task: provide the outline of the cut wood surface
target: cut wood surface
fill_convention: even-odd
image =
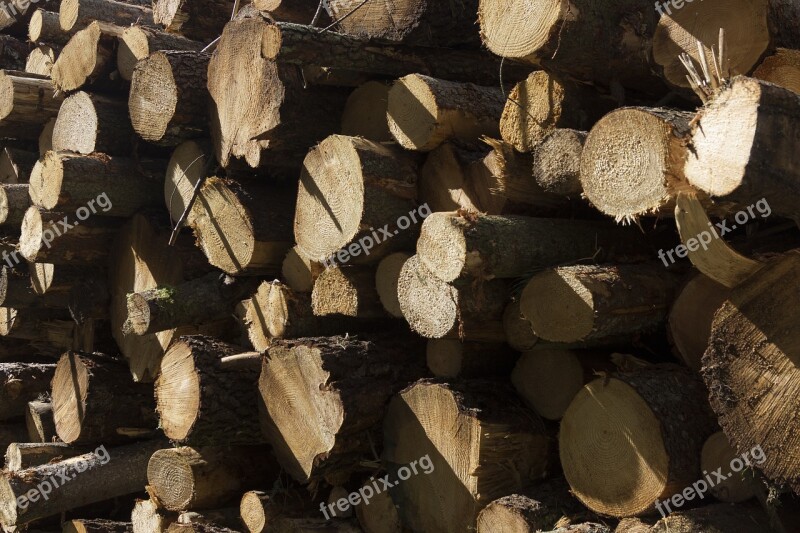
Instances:
[[[376,142],[388,142],[392,140],[387,120],[388,95],[390,87],[387,83],[376,81],[369,81],[360,86],[351,93],[347,100],[342,116],[341,134],[351,136],[358,136]]]
[[[28,435],[27,441],[39,443],[46,443],[53,442],[58,440],[53,417],[52,404],[48,401],[30,401],[25,412],[25,424]]]
[[[71,91],[90,85],[96,86],[113,85],[114,81],[112,75],[115,69],[114,52],[117,39],[124,29],[105,23],[94,21],[86,27],[75,33],[61,51],[51,73],[53,86],[60,91]],[[118,4],[112,0],[108,0],[108,4]]]
[[[120,76],[125,80],[131,81],[137,62],[146,58],[155,52],[164,50],[175,51],[199,51],[204,47],[202,43],[176,35],[140,26],[132,26],[125,29],[119,39],[116,60]]]
[[[484,378],[493,376],[508,377],[519,355],[503,343],[486,343],[469,341],[463,342],[457,339],[445,338],[443,339],[431,339],[427,341],[426,355],[428,368],[434,376],[445,378]]]
[[[378,295],[385,311],[394,317],[402,317],[402,312],[398,297],[398,284],[400,273],[405,262],[411,257],[411,253],[401,252],[397,252],[387,256],[379,263],[375,273],[375,284]]]
[[[372,267],[348,266],[329,268],[322,272],[315,282],[311,297],[312,312],[317,316],[342,315],[346,317],[369,318],[380,318],[386,316],[376,288],[375,271]]]
[[[55,356],[64,351],[73,348],[75,344],[75,324],[64,316],[63,312],[58,314],[62,319],[43,317],[41,311],[35,312],[31,309],[17,309],[9,307],[0,307],[0,336],[4,337],[3,341],[8,343],[8,339],[23,339],[29,341],[43,353]]]
[[[128,155],[132,153],[131,144],[133,137],[133,129],[123,101],[81,91],[66,98],[62,104],[54,127],[52,141],[54,151],[69,151],[85,154],[100,152],[110,155]]]
[[[800,94],[800,51],[791,49],[779,48],[771,55],[765,58],[752,74],[752,77],[772,83],[793,91]]]
[[[66,32],[61,29],[58,12],[40,8],[35,10],[31,16],[28,28],[28,38],[31,42],[38,43],[49,43],[57,45],[64,45],[75,32]]]
[[[324,15],[320,10],[320,5],[313,0],[254,0],[253,4],[258,10],[268,12],[276,20],[303,24],[311,22],[317,14]],[[327,24],[327,20],[322,18],[323,23]]]
[[[561,128],[557,128],[546,135],[533,151],[533,177],[535,181],[545,192],[578,198],[584,190],[580,180],[581,168],[581,157],[587,137],[587,132]]]
[[[727,476],[732,464],[741,464],[745,461],[731,446],[723,431],[718,431],[709,437],[703,445],[701,459],[701,466],[703,471],[712,472],[717,471],[720,467],[726,472],[727,478],[709,489],[711,494],[720,501],[730,503],[736,503],[748,500],[754,497],[757,483],[754,471],[750,469]],[[748,454],[747,460],[754,468],[758,468],[758,462],[765,460],[760,457],[752,457]],[[754,455],[758,455],[757,450]]]
[[[147,500],[137,500],[131,513],[131,520],[134,533],[163,533],[173,521],[177,520],[177,514],[160,508],[151,498]]]
[[[0,72],[0,127],[0,131],[5,136],[32,140],[38,138],[44,125],[49,119],[57,116],[64,96],[54,94],[50,80],[43,76],[27,73],[5,70]]]
[[[164,202],[169,212],[171,220],[177,222],[186,210],[193,193],[194,188],[198,180],[208,177],[205,172],[208,158],[212,156],[210,143],[202,140],[188,140],[178,145],[173,152],[168,163],[164,185]],[[187,223],[191,224],[192,209],[188,211]],[[131,112],[132,121],[138,113]],[[133,127],[138,127],[135,122]]]
[[[33,49],[27,57],[24,71],[30,73],[50,77],[57,55],[60,51],[60,47],[56,48],[46,45],[39,45]]]
[[[286,285],[294,291],[301,292],[312,292],[314,281],[324,268],[321,264],[308,258],[303,255],[296,245],[289,251],[284,259],[281,270],[282,278]]]

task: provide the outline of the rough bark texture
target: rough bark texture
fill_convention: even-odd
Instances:
[[[0,68],[11,70],[24,71],[25,60],[29,52],[30,45],[9,35],[0,35]]]
[[[30,205],[30,198],[27,184],[0,184],[0,224],[14,225],[16,226],[20,225],[24,216],[25,212]]]
[[[127,522],[121,522],[104,519],[75,519],[68,522],[64,523],[62,533],[133,533],[133,527],[131,523]]]
[[[736,506],[722,503],[710,505],[690,510],[678,511],[660,520],[650,529],[650,533],[692,533],[700,531],[707,533],[759,533],[770,530],[770,525],[767,516],[758,508],[751,506]]]
[[[1,71],[0,76],[0,120],[0,133],[5,137],[9,137],[34,140],[39,136],[45,123],[52,118],[57,116],[61,104],[64,99],[63,95],[54,96],[50,80],[45,77],[28,73],[8,71]]]

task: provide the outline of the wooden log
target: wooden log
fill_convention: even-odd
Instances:
[[[393,140],[387,122],[388,95],[390,86],[384,82],[376,81],[368,81],[353,91],[348,98],[342,114],[341,134],[349,136],[361,137],[376,142],[389,142]]]
[[[363,530],[368,533],[399,533],[403,530],[398,511],[389,492],[379,492],[366,503],[362,502],[355,507],[355,511],[359,524]],[[362,487],[370,486],[370,480],[367,480]]]
[[[752,75],[755,78],[775,84],[800,94],[800,51],[783,48],[778,48],[775,53],[765,58],[755,70]]]
[[[494,280],[479,284],[472,284],[461,287],[455,287],[439,279],[427,270],[420,260],[419,255],[415,255],[408,259],[403,266],[398,281],[398,299],[403,316],[414,331],[429,339],[442,338],[452,333],[459,339],[476,340],[487,321],[500,320],[508,297],[508,286],[503,280]]]
[[[548,133],[534,150],[532,171],[535,182],[546,192],[576,198],[582,194],[583,188],[580,180],[581,158],[588,132],[558,128]]]
[[[507,342],[512,348],[518,351],[523,352],[533,349],[539,340],[532,330],[531,323],[522,316],[519,298],[515,297],[506,306],[502,317],[503,328]]]
[[[446,282],[472,278],[484,279],[521,277],[535,268],[592,258],[601,261],[616,257],[630,259],[643,256],[641,250],[647,247],[640,233],[591,221],[534,218],[519,216],[485,216],[477,214],[434,213],[423,223],[416,251],[420,260],[433,275]]]
[[[74,348],[76,329],[73,321],[56,318],[69,318],[63,312],[58,314],[44,313],[42,309],[17,309],[9,307],[0,307],[0,335],[6,339],[23,339],[32,343],[44,353],[55,356],[66,350]]]
[[[549,493],[543,491],[550,486],[533,488],[525,492],[531,495],[515,493],[494,500],[481,511],[477,519],[477,533],[490,533],[498,530],[510,533],[527,533],[533,531],[559,531],[559,533],[610,533],[608,529],[599,528],[588,530],[570,529],[574,523],[565,506],[565,500],[568,500],[568,493],[554,497]],[[566,522],[570,524],[559,529],[555,526]]]
[[[468,167],[476,162],[481,162],[488,152],[488,148],[480,145],[464,143],[445,142],[428,154],[420,170],[418,184],[418,193],[420,203],[428,206],[431,211],[454,211],[462,208],[477,211],[495,213],[494,201],[484,202],[478,197],[472,186]]]
[[[30,173],[38,158],[37,153],[6,146],[0,153],[0,183],[7,183],[11,184],[20,183],[27,183],[29,179]]]
[[[756,474],[749,468],[758,468],[759,459],[763,460],[763,456],[752,451],[753,455],[759,455],[759,457],[751,457],[748,453],[745,459],[732,448],[726,436],[721,430],[708,437],[703,446],[701,457],[701,467],[704,472],[715,472],[722,468],[728,478],[709,488],[709,492],[719,501],[730,503],[739,503],[754,498],[757,481]],[[743,464],[744,460],[748,470],[728,476],[732,464]]]
[[[70,92],[84,87],[107,88],[119,85],[118,76],[114,74],[115,70],[114,56],[118,40],[124,29],[104,22],[93,21],[86,27],[76,32],[65,45],[54,64],[51,74],[53,86],[61,92]],[[119,3],[111,0],[114,4]]]
[[[52,150],[52,133],[55,125],[56,117],[51,117],[44,125],[38,138],[39,156],[43,156],[47,151]]]
[[[133,529],[132,524],[128,522],[121,522],[104,519],[74,519],[64,523],[62,533],[132,533]]]
[[[146,26],[155,27],[151,9],[134,3],[99,0],[65,0],[60,4],[59,13],[59,20],[62,31],[68,32],[89,27],[95,21],[110,23],[121,27],[136,24],[141,24]]]
[[[61,104],[64,99],[63,95],[54,96],[50,80],[42,76],[27,73],[4,70],[0,72],[0,93],[2,97],[0,101],[0,133],[5,137],[34,140],[39,136],[45,123],[51,118],[57,115]]]
[[[500,121],[500,133],[504,141],[512,145],[519,152],[531,152],[550,133],[559,127],[580,130],[588,130],[603,116],[617,106],[612,99],[599,93],[591,87],[542,70],[531,73],[526,80],[519,82],[510,93],[504,107]]]
[[[278,470],[267,449],[263,447],[253,446],[239,446],[237,447],[207,447],[199,448],[183,447],[163,449],[154,453],[150,459],[147,468],[147,482],[152,492],[166,509],[175,511],[189,508],[199,510],[217,508],[234,500],[245,490],[249,490],[277,476]]]
[[[691,533],[697,531],[729,531],[739,533],[758,533],[770,530],[770,525],[767,517],[759,508],[751,506],[747,507],[720,503],[687,510],[680,510],[658,521],[651,529],[652,533]]]
[[[584,342],[612,337],[653,331],[664,323],[679,283],[679,278],[665,269],[659,262],[633,265],[595,266],[576,265],[545,270],[533,276],[522,291],[520,307],[523,316],[530,321],[535,335],[546,340],[565,343]]]
[[[245,187],[238,182],[213,177],[205,180],[194,205],[189,223],[194,230],[199,245],[211,265],[230,274],[277,274],[280,270],[283,259],[293,244],[292,231],[292,221],[294,214],[291,209],[295,195],[293,188],[277,185],[268,186],[249,183]]]
[[[30,206],[30,197],[28,191],[29,187],[28,184],[2,184],[0,187],[0,224],[16,226],[20,225],[26,211]]]
[[[54,48],[48,45],[39,45],[33,49],[27,57],[24,70],[29,73],[50,77],[55,60],[60,48]]]
[[[505,344],[501,343],[485,343],[469,341],[463,342],[456,339],[444,338],[446,339],[431,339],[427,341],[426,355],[428,368],[434,376],[444,378],[483,378],[497,376],[506,377],[510,374],[519,355]]]
[[[19,38],[24,38],[27,30],[29,21],[36,10],[33,4],[39,4],[40,8],[53,10],[58,8],[58,0],[45,0],[41,2],[12,1],[5,4],[0,12],[0,28],[3,34],[12,35]]]
[[[455,83],[419,74],[412,74],[397,80],[389,91],[388,98],[387,118],[390,131],[397,142],[406,149],[427,152],[435,148],[446,140],[453,139],[469,142],[477,140],[484,135],[496,138],[499,134],[498,124],[505,100],[501,89],[495,86],[480,86],[470,83]]]
[[[43,309],[62,310],[67,308],[68,302],[68,293],[65,291],[40,294],[33,289],[29,273],[30,268],[11,268],[3,265],[0,275],[0,305],[22,309],[34,309],[39,310]],[[49,316],[43,314],[38,318],[60,318],[57,312],[51,312]],[[37,317],[34,311],[25,319]],[[29,329],[35,330],[35,326]]]
[[[146,58],[140,58],[131,77],[131,86],[128,107],[134,131],[147,141],[168,145],[176,145],[185,140],[207,135],[209,96],[207,88],[207,71],[210,55],[199,51],[170,51],[154,52]]]
[[[15,71],[22,71],[30,48],[28,44],[9,35],[0,35],[0,68]]]
[[[125,29],[120,38],[117,53],[117,67],[121,77],[125,80],[131,81],[137,62],[146,58],[157,51],[193,51],[198,52],[205,46],[200,42],[194,41],[180,36],[140,26],[132,26]]]
[[[324,267],[319,263],[308,258],[303,255],[296,245],[289,251],[284,259],[281,270],[282,280],[291,290],[298,292],[311,292],[313,289],[313,284],[316,278],[322,271]]]
[[[76,352],[67,352],[60,358],[53,378],[52,399],[56,429],[61,440],[68,443],[115,442],[124,442],[130,430],[152,431],[157,426],[152,387],[146,384],[133,382],[126,365],[120,361],[101,354],[88,354]],[[126,398],[125,402],[114,401],[123,390]]]
[[[273,343],[264,359],[259,384],[262,428],[282,467],[295,479],[302,482],[324,478],[333,483],[346,479],[357,467],[358,458],[370,450],[369,442],[380,443],[380,424],[390,397],[422,374],[422,355],[416,344],[387,338],[373,342],[344,337],[319,337],[294,341],[280,340]],[[302,393],[303,401],[292,400]]]
[[[34,43],[48,43],[58,45],[65,45],[69,39],[75,32],[66,32],[61,29],[58,12],[51,11],[40,8],[35,10],[31,16],[28,27],[28,39]]]
[[[18,471],[58,461],[62,459],[82,455],[93,450],[87,446],[74,446],[61,442],[38,442],[26,443],[16,442],[10,444],[7,449],[5,455],[5,469],[8,471]]]
[[[157,504],[151,499],[146,500],[137,500],[131,513],[131,520],[134,533],[163,533],[168,528],[170,524],[177,520],[177,514],[159,508]]]
[[[328,265],[332,262],[344,263],[348,262],[373,263],[392,252],[410,248],[413,244],[420,219],[426,216],[414,209],[416,192],[417,168],[413,161],[399,151],[362,138],[331,135],[306,155],[301,174],[294,225],[298,249],[304,256]],[[405,227],[400,225],[402,217]]]
[[[146,470],[147,461],[154,452],[165,445],[164,441],[152,440],[109,449],[102,446],[92,452],[55,463],[51,463],[7,474],[0,478],[0,518],[7,527],[18,526],[78,507],[141,491],[143,486],[147,483]],[[43,498],[46,486],[51,491],[47,499]],[[66,480],[79,479],[65,487]]]
[[[155,385],[156,409],[160,419],[160,427],[171,440],[184,444],[209,446],[235,444],[260,444],[264,442],[259,423],[256,384],[261,367],[261,355],[255,352],[245,353],[243,349],[207,337],[197,336],[182,337],[173,343],[161,361],[161,371]]]
[[[526,487],[544,474],[548,447],[548,439],[542,422],[537,415],[519,406],[510,389],[501,384],[487,381],[466,381],[457,383],[432,383],[422,380],[392,398],[384,423],[384,464],[393,477],[415,459],[424,470],[397,485],[391,493],[404,525],[410,529],[447,532],[465,531],[475,526],[478,510],[498,497]],[[465,444],[476,434],[484,436],[470,445]],[[449,512],[441,514],[441,502],[445,502]],[[460,427],[457,433],[445,428]]]
[[[153,17],[155,22],[161,25],[169,32],[183,35],[190,39],[206,42],[210,42],[221,34],[226,22],[230,21],[234,6],[234,0],[206,0],[199,2],[194,2],[183,0],[155,0],[153,4]]]
[[[561,425],[559,440],[561,464],[574,495],[592,511],[611,516],[634,516],[651,512],[655,502],[679,493],[695,481],[700,470],[700,453],[703,443],[716,429],[715,419],[705,400],[706,392],[701,382],[686,370],[676,367],[641,369],[635,372],[617,373],[592,381],[579,392],[565,413]],[[636,470],[627,470],[620,476],[622,465],[637,465]]]
[[[340,315],[357,318],[370,318],[375,319],[385,317],[386,315],[376,289],[375,270],[369,267],[348,266],[329,268],[322,272],[315,281],[311,299],[313,313],[317,316]]]
[[[722,201],[731,201],[741,205],[755,205],[757,201],[767,202],[771,212],[788,217],[800,218],[797,199],[800,194],[800,179],[791,163],[800,139],[800,133],[786,127],[784,121],[800,112],[800,95],[792,91],[750,78],[736,78],[730,87],[723,91],[703,112],[693,131],[690,142],[693,148],[686,161],[684,172],[689,182],[697,188]],[[768,152],[759,148],[767,137],[771,139],[777,127],[782,132]],[[736,138],[741,140],[733,154],[725,151],[726,139]]]
[[[85,154],[100,152],[110,155],[128,155],[132,153],[131,144],[133,137],[133,129],[123,101],[81,91],[66,98],[60,108],[53,132],[53,151],[69,151]]]
[[[47,391],[55,370],[55,364],[37,363],[24,363],[0,362],[0,382],[2,382],[2,394],[0,394],[0,420],[7,420],[24,415],[28,402],[34,400],[41,394]]]
[[[702,361],[702,376],[709,389],[711,406],[719,418],[719,424],[736,450],[752,450],[759,445],[767,458],[758,467],[769,479],[788,486],[796,493],[800,493],[800,462],[792,455],[781,455],[781,451],[796,440],[796,423],[792,415],[794,411],[796,382],[793,378],[797,370],[793,362],[797,352],[793,328],[786,328],[797,300],[797,282],[800,277],[800,254],[789,251],[785,256],[775,259],[732,291],[715,315],[708,347]]]
[[[53,442],[58,440],[53,416],[52,405],[49,401],[32,401],[28,403],[25,413],[26,427],[29,441],[34,442],[46,443]]]
[[[401,318],[402,314],[398,297],[398,284],[400,273],[404,264],[412,255],[405,252],[396,252],[385,257],[378,265],[375,275],[375,285],[381,303],[385,311],[394,317]]]

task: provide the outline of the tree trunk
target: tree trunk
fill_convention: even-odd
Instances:
[[[195,231],[199,247],[203,250],[210,264],[230,274],[277,274],[280,270],[283,259],[293,244],[292,225],[295,190],[281,185],[260,186],[251,182],[246,187],[235,181],[211,177],[204,182],[193,208],[189,224]],[[221,212],[231,214],[226,216],[220,216]]]
[[[96,21],[110,23],[120,27],[138,24],[155,27],[153,19],[152,10],[141,5],[110,0],[65,0],[60,4],[59,17],[61,29],[66,32],[86,28]]]
[[[511,389],[496,382],[484,381],[467,381],[456,383],[435,383],[422,380],[392,398],[384,423],[384,462],[393,479],[413,462],[425,469],[390,489],[404,525],[412,530],[448,533],[463,532],[475,527],[478,510],[496,498],[526,487],[542,477],[545,472],[549,439],[543,423],[536,414],[520,407]],[[422,459],[427,459],[428,466],[424,465]]]
[[[574,198],[580,198],[583,191],[580,179],[581,157],[588,132],[557,128],[547,134],[541,142],[533,151],[533,177],[536,183],[546,192]]]
[[[375,276],[375,270],[369,267],[348,266],[329,268],[322,272],[315,282],[311,298],[312,312],[317,316],[342,315],[346,317],[379,319],[386,317],[385,313],[376,289]]]
[[[700,453],[703,443],[716,429],[715,419],[706,402],[706,391],[699,379],[685,369],[666,365],[662,368],[647,368],[632,372],[609,374],[586,385],[576,396],[563,416],[559,437],[561,463],[573,493],[581,502],[595,512],[616,517],[641,515],[653,511],[655,503],[679,493],[695,481],[700,471]]]
[[[141,491],[147,482],[146,471],[147,462],[152,454],[167,443],[159,440],[150,440],[107,450],[101,446],[93,452],[57,462],[5,474],[0,481],[0,518],[6,527],[19,526],[38,519],[58,514],[74,508]],[[45,485],[50,488],[49,498],[44,499]],[[77,479],[66,488],[62,485],[71,479]]]
[[[519,152],[532,152],[538,144],[542,142],[548,134],[558,128],[567,128],[579,130],[588,130],[602,117],[616,106],[612,99],[601,95],[590,86],[578,83],[541,70],[530,74],[527,79],[518,83],[508,96],[500,121],[500,132],[504,141],[510,144]]]
[[[48,443],[58,440],[53,416],[52,405],[49,401],[32,401],[28,403],[25,413],[26,425],[28,434],[28,438],[31,442]]]
[[[31,16],[28,27],[28,39],[34,43],[48,43],[52,45],[65,45],[75,32],[66,32],[61,29],[58,12],[40,8],[35,10]],[[55,9],[58,5],[54,2],[50,9]]]
[[[738,78],[705,108],[691,138],[692,149],[689,153],[685,168],[685,176],[691,184],[713,197],[745,206],[757,205],[761,216],[768,216],[762,209],[762,204],[775,214],[800,219],[800,175],[793,162],[800,143],[800,129],[794,126],[796,118],[800,118],[800,94],[751,78]],[[742,139],[734,151],[727,142],[730,138]]]
[[[61,442],[44,442],[22,443],[14,442],[9,445],[5,455],[5,469],[8,471],[17,471],[47,464],[53,462],[57,462],[62,459],[78,456],[93,451],[89,446],[74,446]]]
[[[321,264],[304,256],[298,246],[294,246],[287,254],[283,262],[281,270],[282,278],[283,282],[293,291],[310,293],[313,289],[314,282],[324,268]]]
[[[416,238],[419,222],[415,208],[417,168],[413,160],[400,151],[361,138],[331,135],[307,154],[301,173],[294,227],[299,251],[306,257],[325,263],[374,263],[392,251],[411,248]],[[401,219],[405,221],[405,227],[401,226]]]
[[[25,65],[25,72],[50,77],[57,54],[60,53],[60,47],[44,45],[39,45],[33,49],[27,57]]]
[[[545,270],[531,277],[522,292],[520,304],[522,315],[531,322],[534,334],[543,339],[554,342],[571,343],[606,339],[610,337],[633,335],[650,332],[663,325],[681,278],[667,270],[660,263],[650,264],[600,266],[578,265]]]
[[[796,93],[800,93],[800,51],[783,48],[778,48],[773,55],[766,57],[752,74],[752,77],[781,86]]]
[[[418,188],[419,202],[434,212],[445,211],[454,211],[461,209],[484,212],[495,211],[493,204],[497,203],[491,195],[486,203],[474,193],[468,168],[477,162],[479,165],[490,150],[484,145],[454,142],[445,142],[428,154],[420,170]]]
[[[282,519],[305,516],[318,512],[318,508],[312,503],[309,493],[304,489],[297,489],[290,487],[281,491],[272,490],[268,493],[263,491],[248,491],[242,495],[239,508],[241,521],[250,533],[266,533],[274,531],[279,531],[278,527]]]
[[[177,521],[177,516],[175,513],[159,509],[158,505],[151,499],[146,500],[137,500],[131,514],[131,520],[135,533],[164,533],[172,522]]]
[[[423,224],[416,250],[420,260],[431,273],[445,282],[460,281],[471,278],[485,279],[522,277],[534,269],[591,258],[597,261],[606,261],[612,258],[629,260],[644,257],[648,247],[640,232],[592,221],[531,218],[520,216],[485,216],[476,214],[434,213]]]
[[[413,330],[422,336],[431,339],[442,338],[450,334],[462,340],[479,340],[489,321],[500,321],[509,292],[508,286],[502,279],[456,287],[442,281],[428,271],[421,262],[419,256],[415,255],[406,261],[402,268],[398,281],[398,298],[402,314]]]
[[[60,91],[69,92],[86,86],[101,87],[114,84],[115,77],[113,75],[115,68],[114,52],[116,45],[117,39],[122,33],[122,28],[95,21],[75,33],[61,51],[55,63],[51,74],[53,86]],[[119,4],[111,0],[102,0],[105,4]]]
[[[153,454],[147,467],[147,482],[152,492],[166,509],[176,511],[186,509],[214,509],[232,501],[244,491],[252,489],[265,483],[269,484],[278,474],[278,469],[267,448],[259,446],[240,446],[236,447],[206,447],[202,448],[180,447],[160,450]]]
[[[209,446],[235,444],[261,444],[265,440],[260,431],[256,387],[261,366],[261,355],[255,352],[245,353],[243,349],[207,337],[190,336],[181,338],[172,344],[162,360],[160,374],[155,383],[156,408],[160,419],[160,427],[168,438],[181,444]]]
[[[88,155],[93,152],[101,152],[108,155],[129,155],[133,152],[131,145],[134,134],[128,114],[123,101],[80,91],[66,98],[61,107],[53,131],[53,151],[70,151]]]
[[[132,73],[130,95],[128,105],[133,129],[145,140],[160,144],[174,146],[185,140],[207,135],[209,117],[208,113],[209,97],[207,86],[207,72],[210,55],[199,51],[160,51],[140,59]]]
[[[120,522],[104,519],[74,519],[63,524],[62,533],[133,533],[133,527],[131,523],[125,522]]]
[[[69,443],[124,442],[128,429],[149,430],[156,428],[155,406],[151,386],[133,382],[127,367],[124,363],[101,354],[92,355],[75,352],[67,352],[60,359],[53,379],[52,390],[54,417],[58,434],[62,441]],[[121,402],[116,400],[123,393],[127,401]]]
[[[3,100],[0,104],[0,133],[4,137],[33,140],[39,136],[45,123],[51,118],[57,116],[61,104],[64,99],[63,95],[54,96],[50,80],[44,77],[28,73],[9,71],[1,71],[0,76],[0,92],[3,96]]]
[[[131,81],[137,62],[158,51],[189,51],[198,52],[204,47],[203,43],[185,38],[177,35],[139,26],[132,26],[125,29],[120,38],[117,53],[117,67],[123,80]]]
[[[183,35],[188,38],[204,42],[210,42],[221,34],[225,25],[231,18],[235,2],[231,0],[202,0],[198,2],[189,0],[154,0],[153,5],[153,17],[156,23],[162,25],[168,32]]]
[[[427,341],[427,364],[428,368],[434,376],[444,378],[459,378],[508,377],[514,367],[518,354],[503,343],[486,343],[470,341],[462,342],[456,339],[444,338],[446,339],[431,339]]]
[[[432,150],[447,140],[476,141],[482,136],[498,137],[499,133],[498,125],[505,100],[502,90],[494,85],[486,87],[468,83],[456,83],[418,74],[412,74],[396,80],[389,92],[388,99],[387,118],[390,131],[397,142],[406,149],[426,152]]]
[[[361,137],[374,142],[389,142],[393,140],[387,124],[388,91],[390,87],[387,83],[379,81],[368,81],[360,86],[351,93],[347,100],[342,117],[341,133],[348,136]]]
[[[409,345],[408,338],[396,339],[385,338],[374,342],[342,337],[319,337],[292,341],[275,341],[264,360],[259,383],[262,428],[283,468],[299,482],[318,481],[323,477],[332,484],[346,480],[358,466],[359,460],[371,453],[371,444],[380,449],[380,424],[390,397],[422,374],[422,353],[413,342]]]
[[[20,226],[26,210],[30,207],[30,197],[28,192],[29,184],[2,184],[0,187],[0,224],[4,224],[12,226]]]
[[[398,283],[401,270],[406,261],[411,257],[411,253],[401,252],[396,252],[385,257],[378,265],[375,275],[375,286],[382,305],[385,311],[389,313],[392,317],[402,318],[402,312],[398,297]]]
[[[791,252],[773,261],[732,291],[715,315],[708,347],[702,361],[702,374],[710,393],[711,406],[719,417],[720,425],[736,450],[751,450],[760,445],[766,458],[758,467],[771,481],[787,485],[796,493],[800,493],[800,459],[784,452],[797,438],[798,425],[794,415],[797,410],[799,377],[795,361],[798,356],[795,328],[789,325],[795,316],[800,284],[800,253]]]
[[[0,183],[16,184],[27,183],[32,169],[39,157],[37,153],[10,147],[5,147],[0,154]]]
[[[20,71],[24,70],[25,60],[29,52],[30,48],[29,44],[8,35],[0,35],[0,68],[9,70]]]

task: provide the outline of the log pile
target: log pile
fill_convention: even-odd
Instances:
[[[7,451],[0,479],[0,527],[5,531],[61,531],[92,533],[356,533],[608,533],[800,531],[800,336],[800,170],[800,10],[791,2],[764,0],[649,1],[415,0],[384,2],[357,0],[40,0],[0,11],[0,447]]]

